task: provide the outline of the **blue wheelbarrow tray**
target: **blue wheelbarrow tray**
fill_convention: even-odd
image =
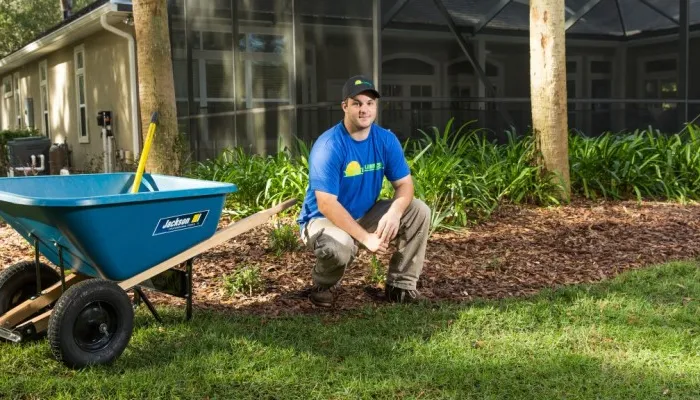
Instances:
[[[0,311],[0,339],[19,342],[35,338],[46,331],[52,353],[70,367],[109,363],[118,357],[127,345],[133,328],[133,306],[125,291],[133,289],[158,319],[157,313],[139,286],[147,286],[187,298],[187,320],[191,316],[192,296],[192,260],[197,256],[259,225],[296,202],[293,198],[217,229],[226,195],[237,190],[236,185],[161,175],[144,175],[138,193],[130,193],[135,175],[131,173],[0,178],[0,216],[34,246],[34,263],[21,262],[3,270],[5,286],[1,288],[0,297],[15,299],[8,310]],[[52,264],[62,267],[59,282],[42,284],[40,254],[45,256]],[[185,288],[174,289],[161,283],[170,279],[160,274],[178,278]],[[26,276],[37,281],[34,294],[25,293]],[[183,275],[175,273],[175,268],[184,264],[187,269],[182,280]],[[36,268],[32,275],[23,275],[29,266]],[[68,268],[75,273],[66,276],[62,272]]]
[[[89,276],[118,281],[129,279],[209,238],[216,232],[226,195],[237,191],[237,187],[232,184],[145,173],[138,193],[129,193],[134,179],[134,173],[101,174],[0,178],[0,216],[29,242],[38,246],[39,252],[55,265],[61,265],[59,258],[59,247],[62,247],[63,267]]]

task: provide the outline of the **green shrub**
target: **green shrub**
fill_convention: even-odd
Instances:
[[[271,244],[270,249],[278,256],[286,252],[292,252],[298,250],[300,247],[300,243],[298,237],[298,229],[296,226],[287,224],[281,224],[272,230],[270,234],[270,242]]]
[[[572,191],[589,199],[626,199],[630,198],[684,201],[700,199],[700,132],[697,127],[689,126],[683,133],[668,135],[651,129],[625,134],[607,133],[599,137],[591,138],[580,136],[572,136],[569,145],[569,153],[571,169]]]
[[[263,156],[249,153],[240,147],[225,150],[221,155],[216,158],[197,163],[191,169],[187,176],[204,179],[237,184],[238,191],[228,197],[226,206],[228,211],[235,216],[243,217],[270,207],[288,198],[296,198],[298,202],[296,208],[292,208],[288,213],[297,212],[302,201],[308,182],[308,150],[303,143],[299,141],[298,146],[299,155],[293,157],[289,148],[270,156]]]
[[[436,127],[422,132],[422,139],[405,141],[404,151],[414,179],[416,197],[424,200],[432,210],[431,232],[437,229],[456,229],[486,219],[503,204],[557,205],[558,183],[535,162],[537,154],[532,134],[518,136],[508,132],[505,144],[489,141],[484,131],[472,128],[470,123],[455,127],[451,119],[441,131]],[[592,139],[573,132],[569,137],[569,154],[573,195],[593,199],[601,198],[610,199],[646,198],[685,201],[700,199],[700,129],[690,125],[682,134],[666,135],[650,129],[629,134],[607,134]],[[230,196],[226,204],[231,213],[241,217],[272,206],[287,198],[296,198],[299,202],[287,214],[298,214],[308,183],[308,164],[309,146],[298,140],[294,152],[287,149],[270,156],[250,155],[241,148],[227,150],[217,158],[196,164],[191,173],[192,177],[236,183],[240,191]],[[380,197],[389,198],[394,195],[390,183],[385,180]]]
[[[250,266],[246,265],[230,274],[226,274],[223,278],[224,282],[224,287],[228,295],[232,296],[238,294],[246,294],[250,296],[254,294],[262,292],[265,288],[265,284],[261,274],[260,268],[256,266]]]
[[[435,126],[430,135],[422,131],[424,139],[407,143],[406,154],[414,179],[417,197],[423,199],[432,210],[431,228],[435,230],[440,228],[455,229],[487,218],[504,202],[519,203],[556,204],[555,192],[556,186],[542,172],[541,167],[534,165],[534,140],[530,137],[517,138],[509,133],[507,143],[501,145],[487,140],[484,132],[480,130],[469,130],[469,122],[454,130],[451,119],[441,133]]]

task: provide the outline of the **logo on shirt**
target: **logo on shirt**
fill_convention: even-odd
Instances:
[[[367,164],[363,167],[356,161],[351,161],[346,167],[344,174],[344,177],[352,177],[361,175],[367,172],[383,170],[384,166],[381,162],[377,163]]]

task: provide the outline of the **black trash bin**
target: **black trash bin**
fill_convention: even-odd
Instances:
[[[49,152],[51,145],[51,139],[44,137],[28,137],[15,139],[7,142],[7,146],[10,170],[9,172],[10,176],[41,175],[49,175]]]

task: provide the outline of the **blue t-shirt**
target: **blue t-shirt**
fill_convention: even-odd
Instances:
[[[301,227],[311,219],[324,217],[318,208],[315,192],[317,190],[337,196],[338,200],[354,219],[359,219],[371,209],[380,195],[384,176],[391,182],[404,178],[411,173],[404,156],[403,150],[397,137],[391,132],[373,123],[367,138],[361,141],[353,140],[342,121],[320,136],[313,146],[309,158],[309,184],[298,220]]]

